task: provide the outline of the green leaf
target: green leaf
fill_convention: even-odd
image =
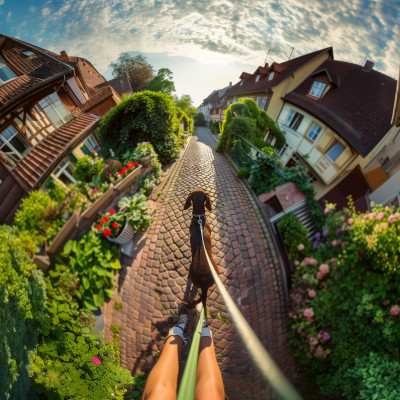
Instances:
[[[104,291],[107,296],[111,299],[113,296],[114,292],[113,288],[104,288]]]
[[[84,304],[86,308],[93,311],[93,310],[97,310],[98,307],[95,304],[93,298],[85,298],[84,300]]]
[[[61,256],[66,257],[68,257],[70,254],[73,247],[73,241],[71,240],[69,240],[65,245],[62,252]]]
[[[98,292],[99,293],[93,293],[93,300],[95,304],[95,305],[99,307],[104,306],[104,291],[100,289]]]
[[[75,341],[75,335],[73,333],[69,332],[65,332],[62,337],[62,341],[63,340],[67,342],[71,342]]]
[[[121,265],[119,260],[118,258],[116,259],[112,262],[109,264],[112,269],[121,269]]]
[[[59,321],[59,320],[58,316],[54,316],[52,320],[52,321],[54,325],[58,325]]]
[[[82,282],[85,289],[89,289],[90,287],[89,279],[85,276],[83,274],[82,278]]]
[[[69,319],[70,317],[68,313],[67,312],[63,312],[58,315],[58,316],[65,321]]]
[[[102,288],[104,285],[104,280],[97,280],[95,284],[98,289]]]

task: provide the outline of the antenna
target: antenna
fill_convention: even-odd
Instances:
[[[269,55],[271,51],[271,50],[270,48],[265,59],[264,64],[265,65],[267,61]]]
[[[289,61],[290,60],[294,50],[294,47],[292,47],[292,49],[291,53],[289,57]]]

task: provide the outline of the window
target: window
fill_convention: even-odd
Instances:
[[[283,156],[288,147],[288,144],[284,144],[284,146],[279,150],[278,154],[281,158]]]
[[[73,174],[74,167],[72,164],[68,159],[64,159],[54,171],[54,175],[57,180],[59,180],[65,184],[73,183],[75,184],[78,182],[74,179]]]
[[[296,131],[300,125],[304,117],[304,116],[292,110],[290,113],[286,123],[286,127],[287,126]]]
[[[241,86],[243,83],[243,78],[240,83]]]
[[[260,77],[260,75],[257,75],[255,81],[256,82],[258,82]]]
[[[30,51],[22,51],[22,55],[23,54],[28,57],[33,55],[36,54]]]
[[[307,175],[307,182],[311,184],[317,181],[317,178],[310,172],[308,172]]]
[[[265,106],[268,98],[267,97],[263,97],[261,104],[261,105],[260,109],[263,110],[265,109]]]
[[[320,98],[326,86],[326,84],[318,81],[316,81],[314,82],[309,94],[312,96],[314,96]]]
[[[0,86],[6,82],[10,80],[14,79],[17,77],[6,65],[3,59],[1,57],[0,60]]]
[[[316,140],[321,132],[322,130],[323,129],[315,124],[313,124],[307,135],[307,137],[313,141],[317,141]]]
[[[330,147],[330,148],[326,154],[327,157],[333,162],[335,162],[343,152],[345,148],[345,147],[336,140],[335,140],[333,144]]]
[[[258,107],[260,107],[260,103],[262,98],[261,97],[257,97],[256,99],[256,103]]]
[[[274,76],[274,72],[272,72],[269,74],[268,81],[272,80]]]
[[[57,94],[58,93],[54,93],[38,102],[48,117],[52,122],[56,128],[60,127],[67,122],[71,121],[73,117],[72,116],[65,107],[59,98]]]
[[[275,135],[271,132],[269,132],[268,137],[267,135],[266,142],[267,144],[271,144],[273,139],[274,139]]]
[[[92,150],[96,151],[97,146],[98,146],[93,137],[94,136],[89,136],[87,140],[85,142],[86,145],[90,151]]]
[[[8,159],[14,163],[18,163],[26,154],[31,148],[18,131],[12,125],[0,134],[0,152],[5,155]]]

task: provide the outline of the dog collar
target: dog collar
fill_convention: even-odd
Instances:
[[[204,214],[206,213],[200,214],[194,214],[193,212],[192,216],[194,217],[198,217],[199,218],[206,215]]]

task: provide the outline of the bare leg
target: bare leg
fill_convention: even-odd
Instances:
[[[177,384],[179,368],[179,355],[184,341],[178,336],[172,336],[167,339],[159,359],[151,371],[145,387],[142,399],[145,400],[176,400],[177,392]]]
[[[200,348],[196,379],[195,400],[225,400],[225,395],[221,372],[217,363],[215,353],[213,342],[210,337],[202,337],[200,341]]]

